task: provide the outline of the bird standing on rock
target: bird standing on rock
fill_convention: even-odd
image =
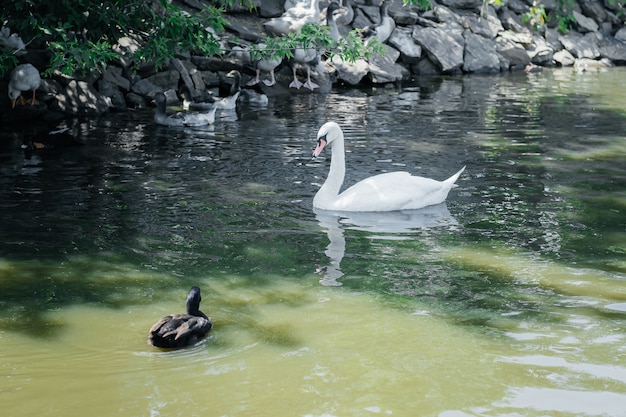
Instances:
[[[13,109],[17,100],[21,104],[29,103],[34,106],[37,102],[35,93],[41,84],[41,77],[39,71],[31,64],[20,64],[12,71],[8,87],[8,94],[12,104]],[[24,91],[32,91],[32,98],[28,101],[23,98],[22,93]]]
[[[289,87],[299,89],[303,86],[313,91],[315,88],[319,88],[319,85],[315,83],[311,80],[311,66],[317,66],[320,60],[320,55],[317,49],[313,48],[306,48],[302,47],[295,49],[291,64],[293,75],[293,80],[289,85]],[[296,74],[298,67],[302,67],[306,69],[307,75],[307,80],[303,83],[298,80]]]

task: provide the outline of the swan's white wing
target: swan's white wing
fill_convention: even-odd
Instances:
[[[350,211],[387,211],[419,208],[440,203],[445,200],[452,185],[424,177],[413,176],[406,172],[393,172],[370,177],[352,186],[338,196],[334,209]]]

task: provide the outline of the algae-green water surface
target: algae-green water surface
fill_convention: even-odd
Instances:
[[[626,416],[626,92],[622,86],[626,71],[620,68],[580,74],[568,69],[490,77],[429,78],[401,88],[335,91],[331,93],[272,97],[267,107],[241,106],[236,113],[220,114],[214,126],[204,129],[170,129],[153,126],[151,110],[109,114],[100,118],[67,122],[73,137],[82,144],[61,143],[25,151],[20,145],[61,126],[18,125],[2,133],[0,145],[0,211],[2,215],[0,254],[0,403],[6,416],[307,416]],[[313,211],[312,198],[327,174],[330,154],[311,160],[318,126],[329,120],[340,122],[346,135],[347,186],[372,174],[398,170],[443,180],[464,165],[468,167],[444,204],[418,211],[356,214]],[[202,308],[215,323],[209,337],[187,350],[161,351],[146,344],[147,331],[160,316],[183,311],[186,293],[193,284],[202,287]]]

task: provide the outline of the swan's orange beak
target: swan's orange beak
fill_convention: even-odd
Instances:
[[[319,155],[327,144],[327,142],[325,139],[325,137],[322,137],[318,139],[318,144],[313,153],[313,157],[315,158],[319,156]]]

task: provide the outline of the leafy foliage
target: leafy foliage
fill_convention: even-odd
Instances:
[[[535,0],[531,6],[529,7],[529,11],[522,16],[522,20],[524,23],[528,23],[532,26],[534,30],[537,30],[544,27],[548,19],[544,5]]]
[[[167,58],[173,57],[176,53],[187,52],[208,56],[216,55],[221,52],[218,40],[211,30],[206,30],[206,26],[218,31],[223,29],[226,22],[221,14],[223,10],[213,7],[207,7],[202,12],[192,15],[187,14],[177,7],[167,4],[163,10],[162,19],[158,19],[156,24],[147,31],[148,36],[143,37],[144,42],[142,48],[138,50],[134,57],[142,61],[154,61],[157,67],[161,67]]]
[[[18,63],[17,59],[14,54],[9,51],[0,51],[0,77],[4,77],[9,70],[10,69],[15,67]]]
[[[410,5],[414,5],[418,7],[419,9],[424,10],[428,10],[432,9],[433,6],[430,0],[403,0],[403,3],[405,6]]]
[[[575,0],[557,0],[556,18],[558,30],[562,33],[567,32],[576,22],[573,13],[576,2]]]
[[[221,0],[194,14],[187,13],[167,0],[106,0],[57,0],[53,2],[38,0],[25,0],[7,3],[0,12],[0,20],[24,39],[34,39],[41,49],[49,49],[52,53],[46,74],[50,75],[56,71],[69,75],[103,70],[108,62],[123,55],[137,63],[151,61],[159,68],[163,66],[167,59],[184,52],[207,56],[213,56],[223,53],[214,33],[223,29],[226,23],[222,15],[225,6],[231,6],[238,2],[249,8],[253,7],[251,0]],[[363,45],[357,32],[353,31],[338,42],[331,39],[325,26],[311,25],[299,34],[291,34],[281,38],[271,38],[267,40],[267,48],[258,54],[273,54],[283,57],[291,55],[295,46],[313,46],[324,49],[329,55],[339,54],[349,61],[381,51],[380,45]],[[0,58],[0,74],[5,73],[16,65],[16,59],[9,54],[2,54]],[[118,47],[119,40],[126,37],[131,38],[137,47],[133,49]],[[410,3],[429,4],[428,0],[405,0]]]
[[[217,39],[206,28],[222,29],[224,23],[220,8],[212,6],[195,15],[186,14],[183,10],[170,4],[169,0],[107,0],[58,0],[53,2],[40,0],[25,0],[17,2],[7,2],[0,11],[0,20],[24,39],[35,39],[41,48],[49,48],[53,53],[47,73],[57,70],[69,75],[76,71],[81,73],[104,68],[107,62],[118,56],[112,47],[123,37],[132,37],[141,46],[131,53],[130,58],[138,60],[154,60],[158,66],[178,52],[190,50],[206,54],[215,54],[218,49]],[[6,69],[7,61],[0,61],[1,69]]]
[[[64,41],[56,42],[50,42],[50,47],[54,53],[50,61],[50,68],[43,74],[49,76],[56,69],[67,75],[77,72],[84,74],[90,71],[97,70],[105,70],[106,63],[118,57],[118,55],[111,49],[111,45],[104,41],[95,42],[88,41],[84,44],[74,39]]]
[[[252,45],[250,49],[251,56],[256,59],[260,58],[277,56],[281,58],[289,58],[293,57],[293,52],[295,48],[315,48],[325,53],[329,58],[338,55],[348,62],[353,62],[360,58],[365,58],[370,57],[376,54],[382,54],[384,50],[381,43],[374,39],[367,44],[364,44],[357,30],[353,30],[338,40],[336,40],[329,36],[329,27],[320,25],[308,24],[303,26],[300,33],[291,33],[281,37],[266,39],[263,47],[256,45]]]
[[[616,12],[616,16],[622,20],[626,20],[626,0],[607,0],[606,3]]]

